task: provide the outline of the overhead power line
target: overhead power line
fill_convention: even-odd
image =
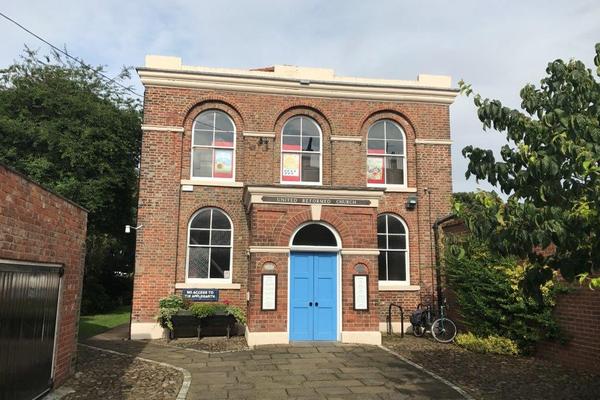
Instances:
[[[64,51],[22,25],[13,19],[4,14],[5,13],[0,12],[0,16],[1,16],[10,22],[14,24],[23,30],[36,38],[49,46],[56,51],[64,55],[70,59],[78,63],[84,67],[91,70],[96,74],[101,76],[102,78],[107,79],[107,84],[112,82],[119,86],[125,90],[139,97],[144,97],[132,89],[116,81],[115,78],[112,78],[86,64],[82,61]]]

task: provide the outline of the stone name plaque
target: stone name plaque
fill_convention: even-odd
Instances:
[[[340,206],[371,206],[371,200],[357,199],[333,198],[316,198],[302,197],[280,196],[262,196],[262,201],[268,203],[302,204],[313,205],[311,204]]]
[[[353,275],[354,283],[354,310],[368,310],[368,275]]]
[[[276,310],[276,304],[277,282],[277,275],[273,274],[262,274],[262,300],[261,309],[264,311],[269,311]]]

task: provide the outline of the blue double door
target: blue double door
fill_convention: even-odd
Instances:
[[[337,311],[337,253],[303,252],[291,252],[290,257],[290,341],[337,341],[337,322],[338,318]]]

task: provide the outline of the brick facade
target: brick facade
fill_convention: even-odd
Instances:
[[[289,246],[292,234],[300,226],[315,219],[310,205],[253,203],[247,201],[248,188],[263,187],[285,190],[312,190],[317,197],[322,190],[379,193],[378,207],[351,207],[322,205],[318,220],[331,226],[341,237],[342,331],[378,331],[390,301],[397,302],[410,309],[420,302],[430,301],[435,282],[432,266],[433,253],[431,223],[449,212],[451,190],[449,103],[439,104],[433,101],[395,101],[345,97],[335,97],[269,93],[269,91],[201,88],[190,85],[159,84],[147,81],[141,70],[142,81],[145,85],[144,122],[138,224],[144,227],[138,231],[133,308],[133,324],[148,324],[154,321],[157,313],[158,300],[185,284],[188,224],[192,215],[203,207],[216,207],[224,211],[234,224],[232,280],[239,288],[221,288],[220,296],[247,310],[249,332],[287,332],[288,295],[287,291]],[[195,183],[190,174],[192,129],[195,118],[205,110],[224,111],[235,123],[235,185],[206,185]],[[286,121],[296,115],[308,116],[318,123],[322,132],[322,184],[316,186],[280,184],[281,131]],[[388,191],[383,188],[368,188],[366,182],[367,131],[372,124],[383,119],[392,120],[404,129],[406,137],[407,181],[404,190]],[[379,291],[377,256],[377,214],[392,213],[403,219],[408,228],[410,263],[410,286],[404,290]],[[260,294],[262,265],[268,261],[275,263],[278,276],[277,311],[261,311]],[[353,311],[352,276],[356,263],[366,264],[369,277],[369,311]],[[410,196],[417,196],[417,208],[409,210],[405,204]],[[193,191],[181,189],[192,184]],[[344,253],[347,247],[355,250]]]
[[[62,384],[73,370],[76,353],[77,334],[85,256],[85,243],[87,223],[87,212],[75,204],[48,191],[17,172],[0,164],[0,259],[17,262],[21,261],[47,264],[58,264],[64,267],[61,296],[59,301],[58,324],[54,369],[53,373],[55,386]]]

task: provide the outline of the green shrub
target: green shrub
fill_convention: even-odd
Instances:
[[[508,338],[492,335],[485,337],[480,337],[476,336],[472,333],[467,333],[465,334],[458,334],[455,339],[455,343],[459,346],[471,351],[479,353],[485,353],[507,355],[516,355],[520,354],[519,347],[516,342]]]
[[[246,319],[245,314],[241,308],[227,304],[219,303],[197,303],[192,305],[191,305],[189,309],[196,317],[201,318],[217,314],[218,313],[223,313],[227,315],[231,315],[235,318],[238,323],[242,324],[246,324]]]
[[[520,261],[514,257],[503,257],[490,251],[489,244],[470,235],[452,243],[448,242],[445,251],[445,275],[448,286],[455,293],[460,313],[468,330],[481,338],[496,335],[513,340],[522,352],[527,353],[534,349],[534,344],[540,340],[558,338],[558,327],[552,316],[557,286],[551,281],[541,287],[542,301],[525,294],[522,289],[529,265],[526,261]]]
[[[166,328],[172,331],[173,329],[172,320],[172,316],[181,310],[187,309],[189,305],[181,296],[173,294],[165,298],[159,299],[159,314],[156,318],[161,327]]]
[[[162,308],[169,308],[186,309],[186,303],[182,297],[178,295],[174,294],[164,298],[160,299],[159,302],[159,307]]]

